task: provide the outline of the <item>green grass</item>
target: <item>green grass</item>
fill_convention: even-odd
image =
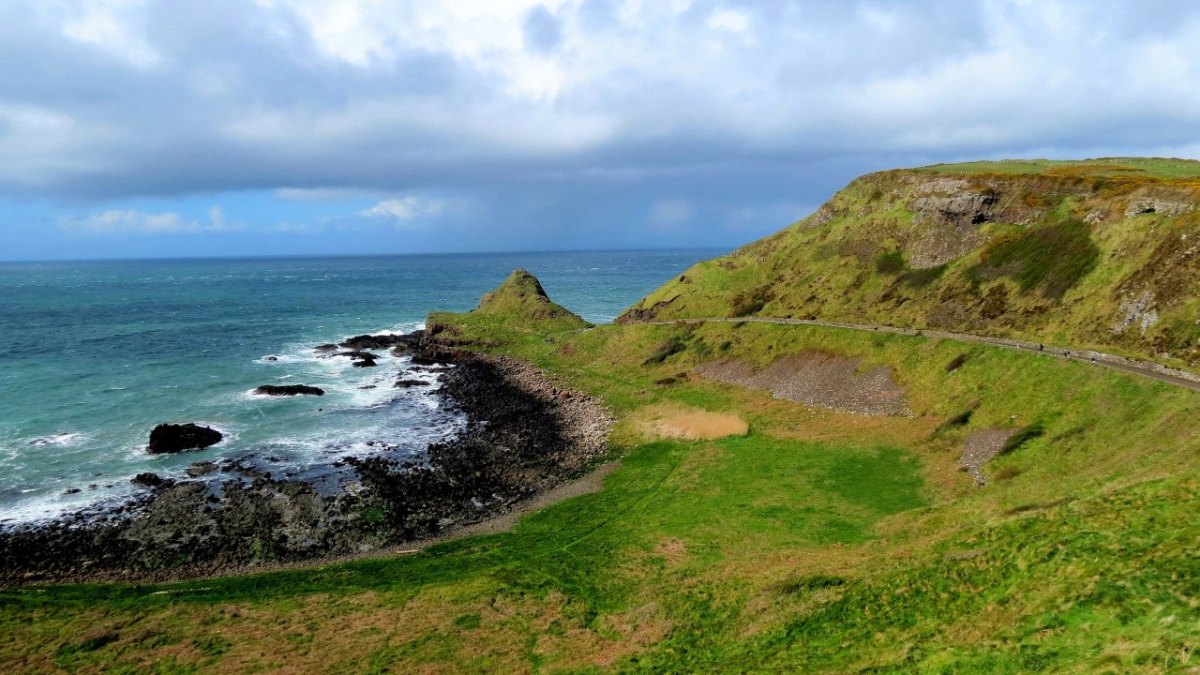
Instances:
[[[1100,158],[1083,160],[1048,160],[1044,159],[985,161],[932,165],[918,170],[951,175],[1005,174],[1028,175],[1039,175],[1054,171],[1073,170],[1099,176],[1136,176],[1171,179],[1200,177],[1200,163],[1194,160],[1166,158]]]
[[[1200,410],[1195,393],[1071,362],[976,345],[952,372],[945,365],[965,352],[961,343],[815,327],[723,324],[696,326],[608,326],[543,335],[481,324],[472,314],[456,316],[461,338],[479,328],[493,349],[530,359],[567,383],[604,397],[621,419],[614,434],[625,459],[600,492],[557,504],[522,520],[512,532],[445,543],[420,554],[182,584],[58,586],[0,591],[0,664],[6,670],[334,670],[380,672],[432,667],[462,672],[617,669],[649,671],[791,670],[844,672],[864,669],[1027,672],[1042,669],[1150,671],[1179,664],[1200,641],[1200,571],[1194,557],[1198,433],[1191,422]],[[876,418],[809,409],[761,393],[685,378],[663,388],[651,384],[709,358],[702,347],[729,343],[721,353],[764,365],[779,355],[813,348],[862,359],[862,369],[887,363],[907,392],[912,418]],[[738,412],[751,424],[749,436],[706,442],[666,442],[644,438],[636,425],[638,411],[660,403]],[[1013,477],[978,490],[954,466],[962,436],[974,429],[1011,426],[1014,422],[1044,430],[994,466]],[[641,364],[671,337],[684,347],[647,366]],[[935,435],[936,426],[969,407],[971,417]]]
[[[1096,267],[1100,251],[1089,236],[1089,227],[1081,221],[1068,220],[1063,222],[1052,223],[996,238],[980,253],[979,262],[968,270],[969,277],[976,282],[1008,276],[1017,282],[1022,291],[1040,290],[1045,297],[1059,299]]]

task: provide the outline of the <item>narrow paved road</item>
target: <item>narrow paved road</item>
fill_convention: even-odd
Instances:
[[[1083,349],[1072,349],[1019,340],[933,330],[924,330],[878,325],[857,324],[786,318],[744,317],[740,318],[710,318],[663,321],[629,322],[650,325],[670,325],[680,322],[731,323],[742,322],[816,326],[927,337],[985,344],[1005,348],[1029,351],[1048,356],[1084,362],[1146,377],[1200,392],[1200,375],[1151,362],[1138,360],[1118,355]]]

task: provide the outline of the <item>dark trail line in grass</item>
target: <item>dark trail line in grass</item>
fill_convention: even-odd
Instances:
[[[1200,391],[1200,375],[1163,365],[1090,349],[1059,347],[1021,340],[935,330],[908,328],[880,325],[841,323],[818,320],[766,317],[742,317],[738,318],[700,318],[665,321],[629,321],[633,325],[673,325],[679,323],[761,323],[781,325],[802,325],[935,338],[982,344],[1016,350],[1027,351],[1042,355],[1094,365],[1141,376],[1195,391]]]

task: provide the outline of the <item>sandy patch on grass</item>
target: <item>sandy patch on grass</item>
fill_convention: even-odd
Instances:
[[[745,435],[749,429],[748,424],[736,414],[672,406],[653,406],[642,410],[637,416],[641,421],[640,428],[650,438],[668,438],[688,440],[708,440]]]

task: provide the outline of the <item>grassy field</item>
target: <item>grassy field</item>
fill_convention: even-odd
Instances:
[[[511,532],[456,541],[416,554],[312,568],[175,584],[37,587],[0,591],[0,670],[143,672],[240,671],[371,672],[830,671],[1156,672],[1187,668],[1200,641],[1198,531],[1196,393],[1083,365],[976,345],[812,327],[751,324],[636,326],[528,330],[470,315],[440,315],[454,334],[536,362],[561,381],[602,397],[618,415],[613,451],[622,461],[601,492],[557,504],[524,519]],[[765,365],[781,354],[818,349],[860,360],[860,369],[887,364],[907,393],[909,417],[871,416],[814,408],[685,375],[694,364],[730,356]],[[656,438],[643,413],[663,407],[734,412],[749,423],[745,436],[687,443]],[[964,436],[974,429],[1025,426],[1040,423],[1045,433],[988,466],[993,482],[979,489],[955,466]],[[964,425],[943,425],[970,407],[974,411]]]
[[[918,170],[951,175],[1007,174],[1042,175],[1058,173],[1066,175],[1092,175],[1104,177],[1133,176],[1172,179],[1183,179],[1200,178],[1200,161],[1170,158],[1098,158],[1085,160],[1047,160],[1043,159],[986,161],[931,165]]]

